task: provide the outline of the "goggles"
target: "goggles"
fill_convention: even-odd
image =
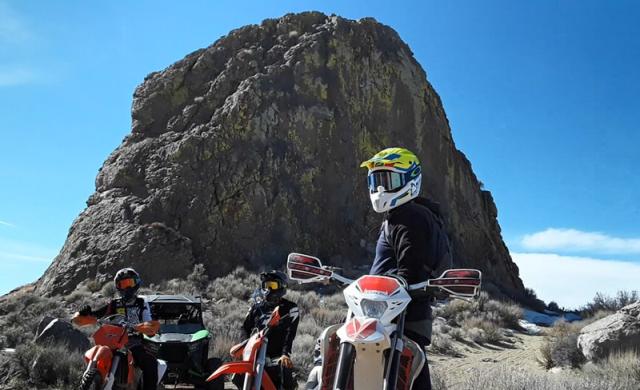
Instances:
[[[378,187],[383,187],[385,192],[392,192],[401,188],[407,183],[405,174],[387,170],[378,170],[368,173],[368,184],[370,192],[373,193],[378,192]]]
[[[135,279],[133,278],[127,278],[119,280],[116,284],[116,288],[121,290],[135,287],[137,284]]]
[[[277,290],[281,288],[281,284],[279,282],[275,281],[266,281],[262,283],[264,289],[273,290]]]

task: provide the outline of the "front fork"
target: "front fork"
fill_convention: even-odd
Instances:
[[[402,339],[404,333],[405,313],[402,313],[399,317],[397,322],[396,331],[395,331],[391,341],[391,346],[389,356],[386,362],[384,381],[384,390],[396,390],[401,356],[404,347],[404,343]]]
[[[105,384],[103,388],[103,390],[110,390],[112,389],[115,382],[115,377],[120,361],[121,356],[117,353],[115,353],[112,360],[110,370],[105,382]]]
[[[343,390],[347,389],[353,366],[355,355],[355,347],[351,344],[347,342],[342,342],[340,347],[336,372],[333,389],[336,390]]]

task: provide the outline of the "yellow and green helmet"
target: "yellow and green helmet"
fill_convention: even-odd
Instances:
[[[380,213],[385,212],[401,205],[417,197],[419,194],[421,183],[421,169],[420,162],[416,155],[405,148],[394,147],[382,150],[369,159],[363,162],[360,166],[368,169],[368,184],[372,205],[375,211]]]

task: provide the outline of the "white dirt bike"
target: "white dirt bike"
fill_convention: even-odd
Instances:
[[[354,280],[341,276],[328,267],[323,266],[319,258],[291,252],[287,261],[287,268],[290,279],[303,283],[318,282],[331,280],[347,286],[343,291],[348,309],[345,323],[331,326],[325,329],[321,336],[322,371],[320,390],[409,390],[426,361],[423,348],[403,334],[406,310],[411,298],[411,294],[420,291],[423,295],[425,290],[439,290],[455,298],[470,299],[478,296],[481,284],[481,271],[473,269],[449,269],[439,277],[409,286],[401,277],[366,275]]]

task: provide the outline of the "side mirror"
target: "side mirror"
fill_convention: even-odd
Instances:
[[[473,269],[451,269],[443,272],[443,273],[439,278],[428,280],[428,286],[438,288],[447,292],[454,297],[469,298],[474,298],[478,296],[480,291],[482,276],[481,271]]]
[[[287,263],[287,272],[289,277],[294,280],[304,283],[316,282],[326,280],[332,276],[332,271],[324,269],[320,260],[315,257],[307,255],[295,253],[288,254]]]

